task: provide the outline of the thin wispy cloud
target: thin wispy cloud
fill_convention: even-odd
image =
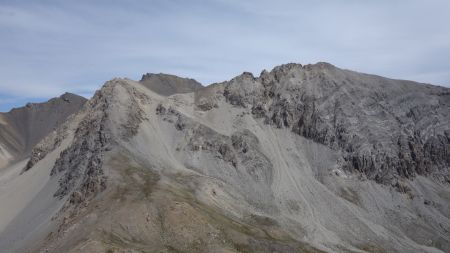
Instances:
[[[312,63],[319,61],[328,61],[340,67],[397,78],[450,86],[450,27],[449,2],[442,0],[420,1],[357,1],[353,0],[337,1],[326,0],[322,1],[239,1],[235,0],[185,1],[178,0],[88,1],[6,1],[0,3],[0,102],[0,111],[8,110],[15,98],[18,104],[27,98],[32,100],[49,98],[67,91],[89,95],[106,81],[114,77],[129,77],[137,80],[145,72],[165,72],[194,78],[205,84],[227,80],[243,71],[258,72],[286,62]]]

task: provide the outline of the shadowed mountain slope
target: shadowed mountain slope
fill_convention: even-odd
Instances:
[[[60,125],[65,122],[68,116],[79,111],[87,100],[80,96],[70,93],[66,93],[58,97],[43,103],[30,103],[23,107],[13,109],[6,113],[0,113],[0,167],[10,162],[22,159],[29,155],[32,148],[41,140]]]
[[[156,74],[148,73],[143,75],[140,83],[144,86],[161,95],[165,96],[169,96],[178,93],[187,93],[195,91],[200,89],[204,87],[200,83],[193,79],[183,78],[177,76],[166,74]]]

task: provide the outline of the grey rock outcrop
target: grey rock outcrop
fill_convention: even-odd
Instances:
[[[230,184],[240,188],[240,191],[244,192],[246,197],[249,202],[258,207],[264,208],[269,199],[273,198],[270,188],[273,177],[273,165],[260,149],[260,144],[256,136],[248,130],[236,131],[230,136],[224,135],[185,116],[181,113],[172,108],[166,108],[160,104],[156,107],[156,114],[163,120],[171,123],[176,130],[183,133],[183,138],[186,142],[181,141],[177,148],[178,152],[187,157],[194,157],[201,156],[204,160],[209,161],[202,164],[186,163],[187,167],[213,177],[218,178]],[[189,161],[194,159],[186,159]]]
[[[345,162],[343,168],[348,171],[359,172],[369,178],[385,184],[397,185],[398,178],[413,178],[417,175],[430,175],[444,182],[450,183],[450,90],[447,88],[415,83],[410,81],[395,80],[339,69],[328,63],[320,63],[312,65],[287,64],[274,68],[271,72],[263,71],[258,79],[249,73],[244,73],[225,84],[224,95],[227,101],[233,105],[250,109],[255,118],[261,118],[267,123],[279,128],[289,128],[295,133],[340,151]]]
[[[86,105],[81,113],[85,115],[75,130],[74,138],[71,145],[61,153],[52,170],[51,175],[64,173],[60,181],[60,186],[54,196],[61,198],[71,193],[71,198],[75,198],[79,200],[71,202],[79,203],[92,197],[106,188],[106,182],[107,178],[103,170],[103,157],[105,152],[110,150],[116,145],[118,141],[127,140],[136,134],[139,125],[145,118],[143,111],[137,104],[139,100],[145,103],[148,98],[145,94],[139,92],[135,88],[125,84],[121,79],[114,79],[105,84],[102,89],[96,92],[94,96]],[[111,115],[123,115],[123,117],[118,118]],[[121,105],[122,101],[126,101],[126,106]]]

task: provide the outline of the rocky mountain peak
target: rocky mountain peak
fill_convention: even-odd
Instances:
[[[13,109],[7,113],[1,113],[1,117],[4,124],[0,124],[0,142],[9,153],[11,162],[25,157],[30,155],[31,149],[48,134],[64,123],[67,118],[81,109],[87,100],[83,97],[69,93],[65,94],[42,103],[28,103],[23,107]]]
[[[80,99],[82,100],[83,97],[79,96],[79,95],[67,92],[63,94],[60,97],[58,97],[66,102],[69,102],[76,101]]]
[[[141,106],[149,103],[149,97],[143,92],[136,88],[140,84],[128,79],[115,78],[105,83],[102,88],[95,93],[93,97],[87,104],[82,113],[78,116],[80,121],[76,128],[72,143],[61,155],[56,161],[51,173],[53,175],[63,173],[60,183],[60,187],[54,195],[61,198],[74,191],[76,192],[70,198],[86,198],[91,197],[106,187],[106,177],[103,170],[104,153],[118,146],[120,142],[127,141],[137,133],[140,123],[147,118]]]
[[[200,83],[193,79],[188,78],[184,78],[173,75],[166,74],[160,73],[158,74],[148,73],[144,74],[139,82],[144,86],[149,89],[161,95],[165,96],[169,96],[178,93],[188,93],[204,88]]]
[[[297,63],[286,63],[288,64],[284,64],[274,67],[271,72],[276,73],[286,73],[293,69],[301,69],[302,67],[302,65]]]

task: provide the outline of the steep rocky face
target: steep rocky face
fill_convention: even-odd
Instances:
[[[200,83],[193,79],[186,78],[182,78],[177,76],[165,74],[158,74],[148,73],[143,75],[140,83],[151,90],[161,95],[165,96],[169,96],[178,93],[186,93],[193,92],[204,87]]]
[[[417,175],[430,175],[444,182],[450,183],[450,89],[406,81],[395,80],[339,69],[326,62],[313,65],[288,64],[277,67],[269,73],[265,71],[256,79],[251,73],[245,73],[225,84],[224,95],[230,104],[250,109],[253,116],[262,119],[265,123],[280,128],[287,128],[295,133],[339,151],[342,155],[342,169],[351,172],[360,172],[368,178],[379,182],[398,186],[398,178],[413,178]]]
[[[84,112],[85,116],[82,118],[75,131],[74,138],[71,145],[61,153],[60,157],[56,161],[51,173],[53,175],[63,173],[58,191],[55,194],[56,197],[62,198],[71,193],[71,202],[79,203],[91,197],[105,189],[107,178],[102,168],[103,164],[103,157],[105,152],[112,149],[112,147],[117,146],[119,141],[128,139],[135,135],[140,124],[145,118],[143,111],[138,105],[138,100],[143,103],[147,102],[148,98],[145,94],[138,92],[134,87],[123,84],[126,83],[118,78],[106,83],[102,89],[95,94],[93,98],[89,101]],[[126,104],[124,107],[122,103]]]
[[[7,113],[0,113],[0,153],[9,153],[11,161],[22,159],[29,155],[33,147],[46,136],[66,121],[67,117],[79,111],[87,100],[85,98],[69,93],[65,93],[59,97],[51,99],[44,103],[29,103],[24,107],[13,109]]]

